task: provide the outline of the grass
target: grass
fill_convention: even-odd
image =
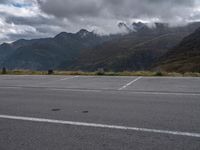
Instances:
[[[96,76],[164,76],[181,77],[200,77],[200,73],[194,72],[181,73],[171,72],[159,72],[145,71],[129,72],[131,71],[117,72],[93,72],[75,71],[54,71],[53,75],[73,75]],[[6,73],[0,72],[0,75],[48,75],[48,72],[46,71],[39,71],[21,70],[8,70],[10,71],[6,71]]]
[[[13,70],[11,71],[10,69],[9,71],[5,71],[7,72],[5,73],[0,72],[0,75],[46,75],[47,73],[48,72],[37,71],[23,70]]]

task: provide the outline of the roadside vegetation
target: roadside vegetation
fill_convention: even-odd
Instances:
[[[0,72],[0,75],[73,75],[96,76],[162,76],[179,77],[200,77],[200,73],[196,72],[177,73],[175,72],[162,72],[144,71],[140,71],[132,72],[128,71],[120,72],[105,72],[101,71],[93,72],[75,71],[51,71],[49,74],[49,71],[39,71],[21,70],[12,70],[4,71],[6,70]]]

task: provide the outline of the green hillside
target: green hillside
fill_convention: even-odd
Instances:
[[[195,31],[195,32],[183,39],[181,43],[173,49],[163,56],[159,62],[157,62],[157,68],[163,70],[167,71],[186,72],[200,72],[200,28]]]

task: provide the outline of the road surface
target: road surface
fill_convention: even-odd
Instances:
[[[0,76],[0,150],[97,150],[179,150],[200,150],[200,78],[162,77],[103,77],[81,76],[9,76]]]

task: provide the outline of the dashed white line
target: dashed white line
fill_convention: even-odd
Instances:
[[[139,76],[141,77],[138,77],[132,81],[128,83],[122,87],[117,90],[122,90],[126,88],[135,82],[141,79],[143,77]]]
[[[113,129],[124,130],[128,130],[140,132],[146,132],[153,133],[164,134],[173,135],[182,136],[193,137],[200,138],[200,133],[182,132],[178,131],[162,130],[153,129],[143,128],[132,127],[124,126],[111,125],[101,124],[92,123],[78,122],[70,121],[58,120],[48,119],[38,118],[28,117],[16,116],[4,115],[0,115],[0,118],[3,119],[17,120],[26,121],[36,122],[45,123],[62,124],[66,125],[79,126],[88,127]]]

